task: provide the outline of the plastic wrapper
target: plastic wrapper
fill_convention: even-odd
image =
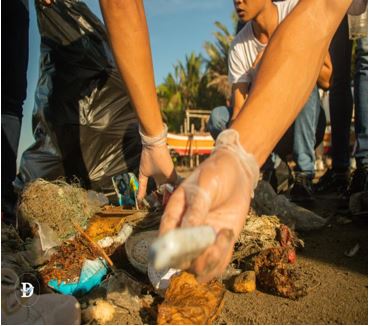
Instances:
[[[83,186],[104,192],[113,191],[111,180],[113,176],[138,169],[141,147],[137,119],[112,58],[104,26],[83,2],[70,0],[56,1],[52,7],[43,7],[36,1],[38,25],[41,36],[40,71],[35,97],[35,103],[32,120],[32,124],[35,143],[28,148],[22,156],[18,175],[14,184],[16,188],[21,189],[25,183],[36,178],[44,178],[50,180],[63,176],[69,179],[77,177]]]
[[[63,282],[59,283],[58,280],[53,279],[49,281],[48,285],[55,290],[60,293],[67,295],[79,295],[87,293],[95,287],[100,284],[102,280],[106,275],[108,270],[105,261],[98,259],[92,260],[86,260],[82,268],[80,276],[78,282],[70,283]]]

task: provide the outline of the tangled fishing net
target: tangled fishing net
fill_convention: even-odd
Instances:
[[[58,180],[50,182],[42,179],[36,179],[26,185],[20,197],[18,208],[18,216],[32,225],[36,223],[46,224],[57,234],[60,239],[66,239],[75,234],[74,223],[84,227],[87,223],[88,219],[101,209],[96,202],[90,200],[87,191],[83,189],[77,184],[69,184],[62,180]]]

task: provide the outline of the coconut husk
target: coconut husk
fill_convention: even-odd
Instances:
[[[18,216],[32,225],[36,223],[45,224],[51,228],[57,235],[61,239],[66,239],[73,235],[75,235],[76,231],[73,225],[72,221],[81,226],[85,226],[89,218],[101,209],[96,202],[92,202],[88,200],[87,191],[83,189],[77,184],[69,184],[62,180],[58,180],[51,182],[41,179],[36,179],[26,185],[21,195],[17,211]]]

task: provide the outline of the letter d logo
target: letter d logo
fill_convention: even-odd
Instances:
[[[32,296],[34,291],[34,286],[30,283],[26,282],[22,282],[22,289],[20,290],[22,293],[22,298],[27,298]]]

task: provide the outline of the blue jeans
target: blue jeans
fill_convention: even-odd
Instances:
[[[359,167],[368,164],[368,42],[367,38],[361,38],[357,40],[356,60],[355,65],[354,88],[355,118],[356,148],[355,157],[357,166]]]
[[[288,151],[293,154],[296,164],[296,171],[301,171],[312,177],[313,177],[314,173],[315,151],[314,150],[316,142],[316,131],[319,117],[320,107],[319,93],[317,87],[315,87],[308,100],[295,121],[293,125],[280,142],[288,142],[292,143],[292,147]],[[232,109],[224,106],[214,108],[208,122],[208,129],[214,139],[216,139],[220,132],[228,127],[228,125],[232,116]],[[284,156],[289,153],[282,153],[277,148],[268,159],[261,170],[265,171],[275,168],[278,164],[277,160],[277,155]],[[287,136],[293,138],[291,142],[287,140]],[[276,148],[284,146],[276,146]]]

